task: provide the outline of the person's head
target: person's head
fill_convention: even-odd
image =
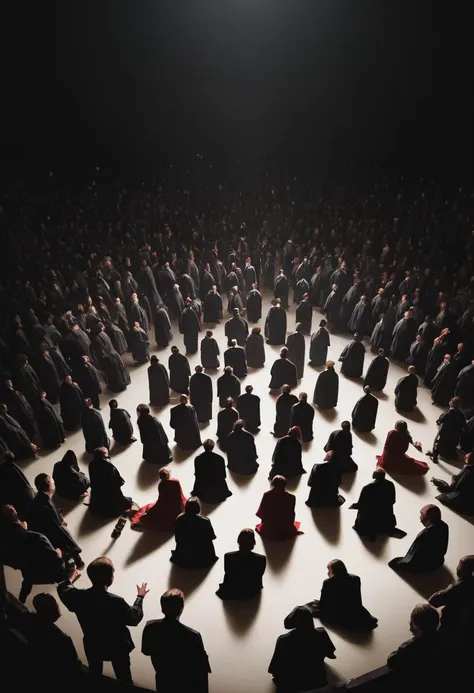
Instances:
[[[457,396],[455,397],[453,397],[449,402],[450,409],[451,408],[456,409],[460,407],[461,402],[461,398]]]
[[[349,421],[346,420],[341,423],[341,429],[344,431],[350,431],[351,429],[351,425]]]
[[[327,321],[323,319],[322,319],[319,324],[319,327],[326,327],[327,323]]]
[[[474,457],[472,452],[470,452],[466,454],[464,459],[465,465],[472,464],[474,463]]]
[[[113,399],[109,401],[109,406],[111,411],[112,411],[118,408],[118,403],[116,399]]]
[[[50,623],[55,623],[61,615],[60,607],[53,595],[44,592],[36,595],[33,599],[33,605],[36,613],[41,620]]]
[[[279,298],[274,299],[274,302],[273,302],[275,306],[280,307],[281,303],[281,299]],[[281,273],[282,275],[282,270]]]
[[[241,530],[238,536],[237,540],[240,551],[248,552],[252,551],[256,543],[254,530],[250,528],[246,528]]]
[[[233,408],[234,404],[234,400],[230,397],[227,397],[225,403],[225,408],[229,408],[227,409]]]
[[[282,394],[288,394],[291,392],[291,388],[290,385],[286,384],[282,386]]]
[[[400,420],[395,423],[395,430],[396,430],[403,433],[407,433],[408,429],[406,421],[402,420]]]
[[[77,457],[74,451],[72,450],[67,450],[63,457],[61,461],[63,466],[72,467],[76,467],[77,465]]]
[[[307,402],[307,393],[303,392],[302,392],[300,393],[299,394],[299,400],[302,402]]]
[[[385,356],[385,352],[383,348],[382,348],[378,350],[378,355],[383,357]]]
[[[215,445],[214,441],[211,439],[206,439],[203,443],[204,450],[207,451],[211,451],[214,449]]]
[[[238,316],[240,315],[240,311],[238,307],[234,307],[233,310],[233,314],[234,316]],[[236,294],[237,292],[236,287],[234,287],[234,290]]]
[[[170,470],[168,468],[164,467],[159,470],[159,474],[158,475],[161,481],[162,480],[166,480],[170,478],[171,474]]]
[[[474,555],[467,555],[460,559],[456,571],[457,577],[460,579],[470,579],[474,578]]]
[[[445,363],[449,363],[450,362],[452,357],[451,358],[451,354],[445,354],[443,359]]]
[[[13,524],[19,524],[26,528],[27,526],[26,522],[22,522],[19,517],[17,512],[13,505],[8,504],[1,507],[1,522],[2,526],[9,526]]]
[[[108,458],[109,456],[109,452],[107,448],[105,447],[99,447],[94,450],[94,458],[97,459],[104,460]]]
[[[464,343],[459,343],[458,342],[457,347],[458,352],[461,352],[464,348]]]
[[[356,332],[353,337],[354,341],[359,342],[361,342],[362,338],[360,334]]]
[[[296,426],[292,426],[289,430],[287,435],[293,438],[297,438],[299,440],[301,440],[302,435],[300,427]]]
[[[376,468],[372,475],[372,478],[376,481],[380,481],[385,480],[386,476],[385,472],[382,468],[378,467],[379,468]]]
[[[413,635],[419,635],[423,634],[427,635],[435,633],[437,631],[439,624],[439,614],[435,608],[428,604],[419,604],[412,610],[409,623],[410,629]]]
[[[184,595],[181,590],[174,588],[166,591],[160,598],[160,603],[162,612],[165,618],[172,618],[177,619],[182,614],[184,607]]]
[[[3,404],[5,403],[0,403],[0,414],[7,414],[8,410],[7,405]]]
[[[291,622],[291,628],[300,631],[310,631],[314,630],[314,621],[313,616],[310,609],[308,605],[301,605],[296,607],[292,613]]]
[[[259,327],[253,327],[252,330],[252,334],[261,334],[261,328]]]
[[[282,347],[280,350],[280,358],[285,359],[287,359],[288,354],[288,350],[287,347]]]
[[[150,413],[150,409],[149,409],[148,405],[144,404],[139,404],[136,411],[138,416],[144,416]]]
[[[190,515],[196,515],[200,514],[201,510],[201,505],[199,499],[196,497],[191,496],[191,497],[187,499],[184,510],[185,514]]]
[[[236,339],[232,339],[230,343],[231,347],[236,347],[237,345],[237,341]]]
[[[188,403],[188,399],[187,395],[183,394],[181,394],[180,397],[180,404],[186,404]]]
[[[335,366],[335,362],[330,360],[326,362],[326,368],[329,370],[333,370]]]
[[[49,494],[53,494],[55,486],[52,477],[45,473],[39,473],[35,478],[34,483],[36,488],[38,492]]]
[[[327,567],[328,571],[328,577],[338,577],[342,576],[347,575],[347,569],[343,561],[339,559],[335,559],[330,561]]]
[[[251,394],[253,391],[253,387],[252,385],[248,385],[245,387],[245,391],[247,394]]]
[[[114,580],[114,567],[112,561],[107,557],[99,557],[92,561],[87,568],[87,574],[93,586],[96,587],[107,588],[111,586]]]
[[[233,368],[230,366],[226,366],[224,369],[224,374],[228,375],[232,375],[233,373]]]
[[[175,354],[179,353],[179,348],[175,345],[171,347],[171,351],[174,355]]]
[[[157,364],[159,361],[157,356],[156,355],[152,355],[150,359],[150,363],[153,365]]]
[[[238,432],[242,431],[244,429],[245,425],[245,421],[242,419],[238,419],[234,422],[233,427],[233,431]]]
[[[212,338],[213,334],[214,333],[210,330],[207,330],[205,334],[206,337],[208,338]]]
[[[85,401],[85,407],[88,408],[93,408],[92,402],[90,398],[86,398]]]
[[[420,520],[422,524],[426,527],[437,523],[441,521],[441,511],[439,507],[433,504],[429,504],[421,508],[420,515]]]
[[[370,394],[371,390],[370,386],[366,385],[367,386],[364,386],[363,390],[365,394]]]
[[[298,323],[296,323],[295,327],[295,331],[297,332],[301,332],[302,330],[302,325],[299,321]]]
[[[275,475],[271,481],[271,487],[274,489],[284,491],[286,488],[286,479],[284,476],[280,475]]]

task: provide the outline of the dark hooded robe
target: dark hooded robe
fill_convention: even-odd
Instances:
[[[375,480],[363,487],[360,493],[358,501],[351,506],[358,511],[353,529],[362,537],[374,538],[379,534],[391,536],[396,528],[396,520],[393,509],[396,499],[395,486],[392,481],[384,478]]]
[[[362,433],[367,432],[371,432],[375,427],[378,409],[378,400],[370,392],[364,394],[356,403],[352,411],[352,426],[358,431]]]
[[[38,376],[29,363],[27,363],[20,367],[18,374],[18,381],[19,389],[23,394],[32,406],[43,390]]]
[[[268,312],[265,323],[264,333],[268,344],[273,345],[280,345],[285,344],[287,324],[287,318],[285,310],[282,306],[277,305],[271,307]]]
[[[170,380],[170,389],[180,394],[189,394],[189,381],[191,373],[190,366],[187,357],[183,354],[177,352],[171,354],[169,358],[168,364]]]
[[[298,381],[303,378],[305,359],[305,338],[302,332],[296,331],[287,336],[286,345],[288,349],[288,360],[296,365],[297,377]]]
[[[200,288],[201,292],[201,296],[204,296],[204,302],[206,297],[212,290],[212,286],[216,285],[221,290],[225,290],[225,281],[221,286],[221,283],[216,282],[216,280],[212,273],[208,270],[204,269],[202,276],[201,286]],[[217,322],[213,320],[212,322]]]
[[[417,392],[419,383],[418,378],[414,373],[402,377],[398,381],[394,390],[395,396],[395,406],[398,411],[409,412],[415,408],[417,404]]]
[[[217,341],[212,337],[205,336],[202,340],[200,348],[201,360],[201,364],[205,369],[215,370],[219,368],[220,364],[219,358],[220,352]]]
[[[46,393],[47,399],[53,404],[57,403],[59,395],[60,379],[53,361],[51,357],[45,353],[43,353],[38,360],[37,365],[37,372],[43,389]]]
[[[235,315],[225,323],[225,335],[228,341],[229,348],[233,339],[237,341],[238,346],[243,347],[245,346],[249,330],[247,321],[239,315]]]
[[[377,355],[370,363],[365,376],[363,385],[368,386],[375,391],[382,391],[386,385],[389,367],[390,364],[388,359],[382,355]]]
[[[316,383],[313,398],[313,404],[322,409],[331,409],[336,407],[338,402],[339,381],[339,377],[333,366],[328,368],[319,375]]]
[[[244,378],[247,374],[247,368],[246,353],[244,348],[240,346],[230,346],[224,353],[224,365],[232,367],[234,375],[239,378]]]
[[[374,327],[371,334],[370,339],[371,349],[374,353],[378,351],[378,349],[383,348],[386,354],[389,355],[392,341],[392,336],[393,328],[391,325],[387,325],[385,321],[385,317],[381,317]]]
[[[451,361],[443,363],[439,368],[432,382],[431,397],[433,403],[443,407],[449,405],[449,401],[453,397],[456,387],[457,373],[455,364]]]
[[[18,422],[25,432],[30,440],[33,440],[35,436],[35,419],[33,409],[24,395],[20,392],[14,389],[6,388],[3,395],[3,403],[7,405],[9,415],[15,419]]]
[[[473,416],[467,420],[464,430],[461,437],[460,444],[461,449],[466,453],[470,452],[474,450],[474,416]]]
[[[87,453],[93,453],[96,448],[103,447],[109,449],[110,445],[110,441],[108,438],[103,420],[100,412],[92,408],[86,406],[83,411],[82,416],[82,428],[85,441],[85,445]]]
[[[110,339],[103,328],[93,337],[92,351],[93,349],[94,359],[95,361],[102,370],[103,367],[103,361],[106,356],[107,355],[115,352],[112,343]]]
[[[198,350],[198,335],[201,329],[200,321],[196,313],[190,305],[187,305],[182,312],[179,323],[179,332],[184,335],[184,342],[187,353],[192,354],[196,353]]]
[[[458,457],[457,448],[466,425],[466,420],[464,414],[457,408],[450,408],[447,412],[443,412],[439,417],[437,421],[439,428],[433,447],[438,455],[448,461],[457,461]]]
[[[90,484],[88,477],[80,470],[75,453],[71,450],[68,450],[62,459],[55,463],[52,476],[56,487],[56,493],[63,498],[74,501],[79,501],[83,494],[88,491]]]
[[[412,317],[407,318],[403,318],[397,322],[393,331],[391,349],[390,347],[391,357],[395,360],[404,361],[408,358],[411,345],[415,339],[417,330],[417,325],[416,320]]]
[[[75,378],[78,383],[81,390],[86,398],[90,398],[95,408],[100,408],[99,394],[102,393],[102,388],[98,370],[89,362],[85,363],[81,362],[78,366],[75,374]]]
[[[169,390],[170,386],[168,373],[165,366],[158,362],[152,362],[147,370],[149,387],[150,404],[154,406],[164,406],[169,404]]]
[[[325,327],[321,327],[311,336],[309,358],[310,364],[314,366],[321,366],[325,364],[327,360],[327,355],[330,344],[330,339],[329,334]]]
[[[326,507],[338,507],[345,502],[345,498],[339,494],[339,489],[342,473],[340,467],[331,460],[325,462],[316,464],[313,467],[308,480],[308,485],[311,489],[306,504],[310,508]]]
[[[304,334],[308,335],[311,334],[312,318],[312,307],[308,299],[302,299],[298,305],[296,309],[295,323],[301,323],[303,335]]]
[[[51,358],[55,366],[59,377],[61,382],[63,381],[66,376],[71,374],[71,371],[61,351],[58,346],[51,346],[49,353]]]
[[[34,406],[35,416],[38,426],[38,428],[44,447],[53,449],[59,447],[65,440],[65,433],[63,423],[60,416],[56,412],[52,404],[47,399],[39,398]]]
[[[142,364],[147,363],[150,358],[148,345],[150,345],[146,331],[140,327],[133,327],[130,334],[132,356],[135,363]]]
[[[352,434],[350,430],[341,428],[332,432],[329,437],[324,449],[326,453],[332,453],[331,457],[331,461],[338,466],[342,473],[353,473],[359,468],[352,458],[353,443],[352,438]]]
[[[180,403],[172,408],[170,412],[170,426],[175,432],[174,440],[181,449],[186,450],[194,450],[201,446],[201,437],[196,412],[194,408],[191,404]]]
[[[121,355],[125,354],[128,350],[128,343],[124,333],[117,325],[111,324],[107,329],[108,335],[112,343],[113,347],[117,354]]]
[[[359,301],[354,308],[348,323],[349,331],[353,333],[359,333],[360,335],[364,335],[369,332],[371,313],[370,305],[367,303],[363,303]]]
[[[302,448],[300,440],[294,436],[286,435],[276,442],[272,458],[272,464],[269,475],[270,480],[277,475],[281,475],[288,479],[306,473],[302,465]]]
[[[456,386],[454,394],[461,398],[462,408],[469,409],[474,406],[474,363],[461,370],[457,377]]]
[[[3,506],[9,504],[14,507],[18,514],[19,518],[23,521],[27,520],[32,503],[35,496],[35,492],[21,469],[9,455],[0,464],[0,501]]]
[[[354,285],[349,288],[342,298],[339,316],[339,325],[344,330],[349,330],[349,322],[353,311],[360,299],[361,293],[361,285]]]
[[[295,522],[295,505],[296,499],[294,495],[281,488],[273,488],[263,494],[260,505],[256,514],[262,521],[255,528],[262,538],[277,541],[284,541],[292,538],[296,536],[300,527],[300,522]]]
[[[226,407],[219,412],[217,418],[217,436],[220,446],[223,451],[227,451],[227,442],[229,437],[233,430],[234,425],[238,418],[238,411],[232,407]]]
[[[226,450],[229,470],[235,473],[245,475],[250,475],[255,474],[259,466],[257,461],[258,457],[254,436],[247,430],[237,428],[230,433],[227,439]]]
[[[227,398],[231,397],[236,402],[241,393],[241,384],[239,379],[233,374],[229,373],[225,373],[217,379],[217,395],[219,398],[219,404],[221,407],[225,407]]]
[[[268,387],[272,390],[277,390],[282,388],[286,384],[292,387],[297,387],[297,373],[296,366],[287,358],[278,358],[274,363],[271,369],[271,380]]]
[[[277,437],[281,437],[287,435],[289,429],[291,424],[292,410],[293,406],[298,403],[298,398],[289,392],[283,392],[278,398],[276,402],[276,416],[273,433]]]
[[[130,374],[124,365],[121,357],[116,353],[113,352],[106,355],[103,360],[102,365],[107,385],[108,390],[114,393],[120,392],[126,389],[131,382]]]
[[[262,314],[262,296],[260,292],[256,289],[251,289],[247,295],[246,304],[247,318],[250,323],[254,323],[258,322],[261,318]]]
[[[449,346],[445,337],[441,336],[438,342],[434,343],[429,352],[426,365],[425,376],[423,382],[427,388],[431,389],[434,379],[439,368],[443,361],[445,354],[450,352],[448,350]]]
[[[416,341],[411,345],[409,355],[407,359],[407,364],[415,366],[417,374],[421,375],[425,374],[428,355],[430,348],[429,342],[420,341]]]
[[[338,360],[342,362],[341,373],[347,377],[352,378],[357,378],[362,377],[365,353],[365,347],[362,342],[354,340],[345,346]]]
[[[433,571],[437,569],[443,565],[448,546],[449,534],[449,529],[447,524],[441,520],[424,528],[417,536],[404,557],[400,558],[395,558],[389,562],[389,566],[395,570],[412,573],[425,573]]]
[[[172,555],[170,559],[172,563],[186,569],[196,569],[208,567],[214,564],[219,559],[216,555],[213,542],[216,537],[210,520],[206,517],[189,513],[183,513],[175,520],[175,530],[176,548],[172,551]]]
[[[251,333],[246,340],[245,352],[246,351],[247,366],[253,368],[263,368],[265,364],[265,348],[263,336],[259,333]]]
[[[169,345],[173,338],[172,328],[168,313],[164,307],[158,307],[156,309],[154,319],[154,327],[155,341],[158,347],[165,348]]]
[[[206,450],[196,457],[194,463],[194,485],[191,495],[197,497],[203,502],[213,504],[223,502],[233,494],[229,489],[226,480],[226,469],[224,457],[210,450]]]
[[[307,401],[299,401],[293,405],[291,410],[290,427],[296,426],[300,428],[303,442],[310,442],[313,438],[313,431],[314,409]]]
[[[454,476],[452,482],[442,489],[442,493],[435,498],[455,512],[470,516],[474,516],[474,459],[473,462],[465,465],[459,474]]]
[[[190,377],[190,401],[194,408],[196,413],[198,423],[204,423],[212,420],[212,411],[213,393],[212,380],[208,374],[196,372]]]
[[[61,417],[66,431],[76,431],[81,425],[81,421],[83,409],[85,402],[84,394],[78,385],[72,382],[70,383],[65,381],[61,385],[59,395]]]
[[[289,287],[289,282],[286,276],[283,274],[276,277],[274,284],[274,297],[281,299],[281,304],[284,309],[288,309]]]
[[[130,415],[125,409],[119,408],[111,409],[110,416],[109,427],[112,431],[112,436],[119,444],[124,446],[129,444],[133,435],[133,426]]]
[[[223,304],[222,299],[219,293],[211,290],[205,295],[203,302],[203,314],[204,312],[203,321],[206,323],[218,323],[222,319],[223,309]]]
[[[109,458],[102,459],[94,457],[89,464],[90,490],[90,501],[89,510],[94,514],[103,517],[116,517],[121,515],[132,507],[132,499],[124,496],[121,489],[125,482],[120,475],[118,470],[112,463]]]
[[[0,414],[0,437],[4,442],[9,450],[14,454],[15,458],[19,460],[33,458],[35,455],[31,447],[31,442],[26,433],[17,421],[8,414]]]
[[[261,425],[260,408],[260,399],[256,394],[245,392],[239,396],[236,403],[236,407],[239,414],[239,418],[245,422],[245,428],[252,433],[257,433]]]
[[[342,298],[342,294],[339,288],[331,291],[324,304],[322,312],[326,317],[329,323],[336,328],[340,327],[339,326],[339,316],[341,308]]]
[[[38,492],[32,504],[28,518],[28,528],[47,537],[55,549],[60,549],[65,557],[79,554],[82,550],[75,541],[67,528],[62,525],[64,521],[53,502],[46,493]]]
[[[217,596],[224,600],[244,600],[257,598],[263,588],[262,580],[266,567],[266,557],[253,551],[241,550],[226,553],[224,557],[224,578],[216,593]]]
[[[142,456],[145,461],[151,463],[161,466],[165,466],[172,461],[172,454],[168,444],[168,438],[160,421],[150,413],[141,413],[137,419],[137,425],[139,429],[141,442],[143,446]]]
[[[323,622],[351,630],[373,630],[377,625],[377,621],[362,604],[361,589],[361,582],[359,577],[351,574],[332,576],[323,581],[320,598],[311,603],[313,617],[319,617]]]

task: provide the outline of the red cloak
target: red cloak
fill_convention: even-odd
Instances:
[[[295,496],[283,490],[277,489],[272,489],[264,493],[258,510],[256,514],[262,521],[256,527],[256,531],[264,538],[275,540],[285,540],[294,537],[297,533],[301,524],[295,521]]]
[[[385,469],[388,474],[423,475],[428,471],[429,467],[425,462],[415,459],[406,455],[411,439],[407,433],[393,429],[387,435],[382,455],[377,456],[377,466]]]
[[[175,519],[183,512],[186,499],[183,493],[179,480],[172,478],[168,479],[164,479],[160,482],[158,490],[158,498],[156,502],[148,504],[143,507],[132,516],[131,521],[132,526],[138,523],[145,528],[163,531],[173,532]]]

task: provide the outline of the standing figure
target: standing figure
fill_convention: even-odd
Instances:
[[[298,380],[302,379],[304,371],[305,353],[305,338],[302,329],[301,323],[297,323],[295,327],[295,332],[288,335],[286,342],[286,346],[288,350],[288,360],[296,366]]]
[[[335,365],[334,361],[328,361],[326,364],[326,370],[320,373],[316,382],[313,398],[313,403],[321,409],[331,409],[336,407],[338,402],[339,382],[339,377],[335,369]]]
[[[237,339],[231,339],[229,348],[224,353],[224,360],[225,366],[229,366],[232,367],[234,375],[239,378],[244,378],[247,374],[247,367],[246,354],[245,349],[241,346],[237,346]]]
[[[435,505],[427,505],[420,510],[420,520],[424,528],[417,536],[405,556],[401,558],[394,558],[388,564],[393,570],[411,573],[427,573],[437,569],[443,565],[448,546],[449,534],[448,525],[442,520],[440,508]]]
[[[354,340],[345,346],[338,360],[342,362],[341,373],[347,377],[352,378],[358,378],[362,376],[365,353],[365,347],[362,342],[362,338],[358,333],[354,333]]]
[[[214,452],[214,441],[210,439],[206,439],[203,444],[204,452],[196,457],[194,463],[194,471],[195,480],[192,495],[197,497],[201,501],[207,503],[214,504],[222,502],[233,494],[229,489],[226,480],[226,470],[224,457]]]
[[[90,399],[86,399],[83,411],[81,424],[85,442],[86,452],[93,454],[96,448],[104,448],[108,450],[110,446],[110,441],[108,438],[102,417],[99,411],[93,408],[92,403]]]
[[[203,320],[206,323],[217,323],[222,319],[223,309],[223,305],[221,296],[217,291],[217,287],[213,284],[211,288],[205,295],[203,301],[203,311],[204,315]]]
[[[203,372],[203,367],[199,365],[195,367],[195,372],[190,379],[190,401],[196,412],[197,419],[198,423],[204,423],[209,422],[212,418],[212,412],[213,390],[211,377]]]
[[[273,345],[280,345],[285,343],[287,323],[287,318],[285,310],[282,306],[279,299],[275,299],[272,306],[269,310],[266,319],[264,332],[268,344]]]
[[[189,380],[191,373],[189,362],[186,356],[180,353],[178,347],[172,346],[168,364],[170,379],[170,389],[179,394],[189,394]]]
[[[247,337],[249,333],[248,324],[246,320],[241,316],[239,308],[233,308],[233,317],[228,320],[225,324],[225,335],[228,341],[228,346],[230,347],[234,338],[240,347],[245,347]]]
[[[154,319],[154,327],[155,341],[158,347],[165,348],[169,345],[173,338],[171,322],[167,310],[163,304],[159,304],[156,308]]]
[[[165,366],[159,362],[158,356],[152,354],[150,361],[150,365],[147,370],[149,389],[149,401],[152,406],[166,406],[169,402],[170,398],[169,394],[170,386],[169,376]]]
[[[251,332],[246,341],[245,350],[246,352],[247,366],[253,368],[263,368],[265,364],[265,349],[263,336],[261,334],[261,327],[254,327]]]
[[[297,306],[295,315],[296,323],[300,323],[302,327],[303,334],[307,335],[311,335],[312,318],[312,314],[313,310],[307,293],[305,293],[302,299]]]
[[[299,533],[300,523],[295,521],[295,503],[296,499],[294,495],[286,491],[286,478],[277,474],[271,481],[271,489],[263,494],[260,505],[256,513],[261,521],[255,528],[258,533],[265,539],[281,541],[290,539],[294,537]]]
[[[131,340],[132,354],[133,359],[136,364],[144,364],[150,360],[149,349],[149,340],[145,329],[136,321],[133,325],[130,337]]]
[[[241,393],[241,386],[240,381],[233,373],[232,367],[226,365],[223,375],[218,378],[217,383],[217,395],[219,398],[219,404],[221,407],[225,407],[228,399],[230,398],[236,401]]]
[[[413,441],[407,427],[407,423],[402,420],[396,422],[395,427],[387,435],[382,455],[377,455],[377,466],[383,468],[389,474],[400,474],[421,475],[426,474],[429,468],[425,462],[417,460],[406,455],[409,445],[412,444],[418,451],[422,452],[421,443]]]
[[[184,342],[187,354],[195,354],[198,350],[198,335],[201,329],[201,325],[197,315],[191,304],[191,298],[186,298],[186,305],[180,317],[179,328],[180,333],[184,335]]]
[[[78,384],[73,382],[71,376],[67,375],[60,387],[59,393],[60,411],[64,427],[66,431],[75,431],[81,426],[81,418],[85,400],[84,394]]]
[[[200,348],[201,362],[203,368],[213,370],[218,369],[220,365],[219,358],[220,352],[218,344],[213,335],[212,331],[208,330],[205,334],[205,337],[202,339]]]
[[[133,434],[133,426],[131,420],[130,414],[124,409],[119,408],[117,400],[113,399],[109,401],[110,413],[109,427],[112,431],[113,438],[121,445],[125,446],[137,441]]]
[[[245,392],[238,397],[236,404],[240,419],[244,420],[246,429],[252,433],[256,434],[259,430],[261,425],[260,410],[260,399],[257,395],[253,394],[253,386],[247,385],[245,388]]]
[[[181,449],[186,450],[194,450],[202,445],[201,440],[199,427],[195,409],[192,405],[188,403],[188,399],[187,395],[180,395],[180,403],[170,410],[170,426],[175,432],[174,440]]]
[[[326,364],[328,349],[330,345],[330,339],[329,334],[326,328],[327,323],[324,319],[319,322],[319,329],[311,336],[310,345],[310,352],[309,354],[310,364],[317,367]]]
[[[158,496],[157,500],[144,506],[130,517],[131,525],[133,529],[143,528],[166,532],[174,532],[174,524],[177,517],[183,512],[186,500],[182,490],[181,485],[178,479],[172,478],[169,469],[162,467],[159,471],[159,476],[160,482],[158,488]]]
[[[251,289],[247,295],[246,302],[246,308],[248,321],[251,323],[256,323],[261,319],[262,311],[262,296],[255,283],[254,282]]]
[[[218,560],[213,543],[216,537],[210,520],[201,514],[201,506],[199,500],[191,496],[186,502],[184,512],[175,520],[175,530],[176,548],[172,551],[171,562],[182,568],[191,569],[196,569],[210,567]]]
[[[415,339],[417,330],[417,324],[414,318],[411,310],[407,310],[402,318],[396,323],[392,336],[392,342],[390,350],[392,359],[399,361],[406,361],[409,355],[410,347]]]
[[[163,466],[172,461],[172,456],[171,451],[168,445],[168,438],[160,421],[150,413],[149,407],[143,403],[137,406],[137,423],[140,433],[140,437],[143,447],[142,457],[145,461]]]
[[[301,431],[296,425],[288,430],[288,433],[277,441],[272,458],[272,465],[269,475],[269,479],[273,478],[277,475],[283,476],[287,479],[306,473],[302,465]]]

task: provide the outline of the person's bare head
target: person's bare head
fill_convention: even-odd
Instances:
[[[419,604],[411,612],[409,624],[410,630],[414,635],[422,633],[423,634],[431,634],[437,631],[439,624],[439,615],[436,609],[428,604]]]
[[[420,520],[422,524],[426,527],[437,523],[441,521],[441,511],[439,507],[433,504],[429,504],[421,508],[420,515]]]
[[[107,589],[107,588],[111,586],[114,580],[114,574],[115,570],[112,561],[107,557],[99,557],[92,561],[87,568],[87,574],[93,586]]]
[[[302,392],[300,393],[299,394],[299,400],[302,402],[307,402],[307,393],[303,392]]]
[[[36,595],[33,599],[33,605],[36,613],[43,622],[50,623],[55,623],[60,618],[61,614],[59,605],[53,595],[44,592]]]
[[[168,590],[161,596],[160,601],[161,610],[165,617],[165,618],[178,619],[182,613],[184,608],[184,595],[181,590],[175,588]]]
[[[188,403],[188,399],[187,395],[183,394],[181,394],[180,397],[180,404],[186,404]]]
[[[36,476],[34,481],[37,491],[51,496],[54,493],[55,487],[52,477],[45,473],[41,473]]]

